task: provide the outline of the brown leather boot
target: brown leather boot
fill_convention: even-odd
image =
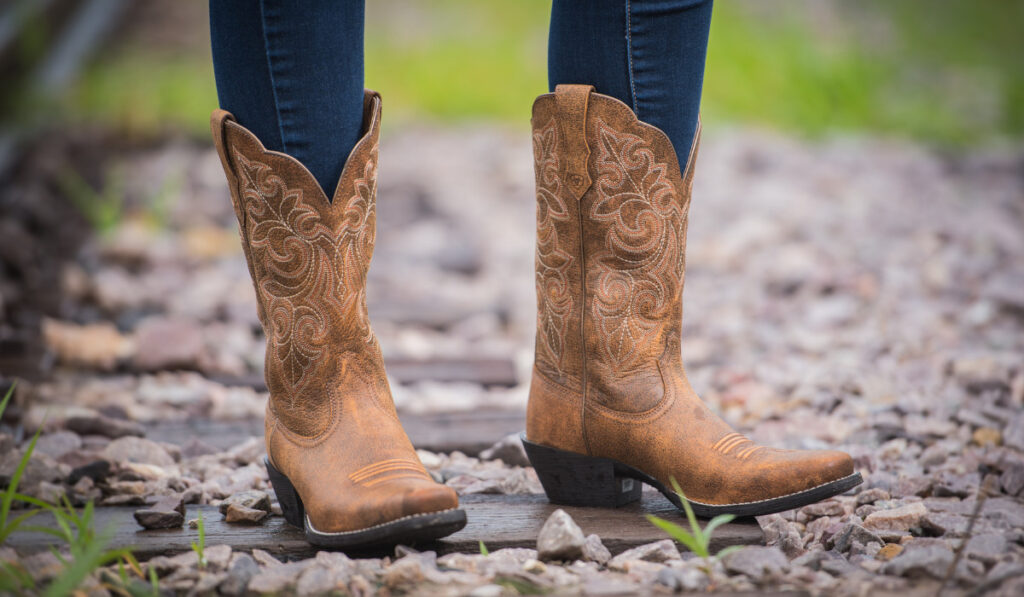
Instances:
[[[466,524],[455,491],[434,481],[425,470],[397,418],[378,343],[370,327],[365,304],[366,276],[374,247],[377,162],[381,101],[376,93],[367,91],[364,103],[364,135],[351,152],[331,203],[310,172],[301,163],[286,154],[266,150],[258,139],[223,110],[214,111],[211,121],[213,138],[223,164],[239,223],[242,243],[258,297],[259,315],[267,337],[265,376],[270,393],[265,420],[268,473],[287,521],[304,529],[309,542],[321,546],[350,547],[434,539],[456,532]]]
[[[843,452],[778,450],[759,446],[738,433],[708,409],[691,388],[681,361],[680,344],[687,218],[699,131],[683,170],[665,133],[640,121],[625,104],[582,85],[562,85],[534,102],[532,119],[537,195],[536,275],[538,310],[535,365],[528,409],[525,447],[549,498],[556,503],[616,506],[640,499],[641,482],[654,486],[679,507],[682,503],[670,487],[674,478],[698,515],[760,515],[790,509],[838,494],[862,483],[850,457]]]

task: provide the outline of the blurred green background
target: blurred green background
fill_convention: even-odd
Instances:
[[[1024,130],[1024,2],[1013,0],[871,0],[856,2],[813,0],[721,0],[715,5],[703,101],[704,121],[712,127],[730,124],[757,125],[811,137],[847,132],[879,133],[945,145],[960,145],[995,138],[1018,138]],[[410,1],[368,1],[366,42],[367,86],[382,91],[390,128],[410,120],[499,120],[526,127],[532,98],[546,90],[546,39],[549,0],[487,1],[472,0]],[[15,98],[9,107],[21,115],[43,109],[76,122],[97,122],[136,134],[158,134],[170,128],[205,138],[208,114],[217,103],[208,46],[205,1],[164,3],[164,19],[143,11],[139,27],[123,27],[92,61],[72,88],[61,98]],[[21,41],[26,54],[45,48],[45,30]]]

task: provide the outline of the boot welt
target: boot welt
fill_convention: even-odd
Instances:
[[[313,526],[305,512],[300,496],[286,476],[273,467],[269,460],[264,461],[284,516],[289,524],[303,529],[308,542],[317,546],[344,549],[366,548],[399,544],[410,545],[430,541],[447,536],[462,529],[467,523],[465,511],[455,508],[442,511],[411,515],[362,529],[338,532],[320,531]]]
[[[654,487],[678,508],[682,510],[682,501],[676,493],[659,481],[636,468],[613,459],[587,456],[528,441],[523,433],[521,438],[529,460],[534,467],[550,501],[557,504],[585,506],[617,507],[641,500],[642,483]],[[702,518],[710,518],[728,513],[738,517],[760,516],[798,508],[842,493],[862,483],[861,473],[856,473],[798,492],[763,500],[726,504],[708,504],[688,499],[695,514]]]

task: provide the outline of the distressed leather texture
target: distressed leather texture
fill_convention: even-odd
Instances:
[[[714,506],[762,501],[799,492],[853,474],[853,460],[843,452],[780,450],[759,446],[735,431],[701,401],[688,382],[680,353],[682,308],[688,214],[699,132],[683,169],[668,138],[661,130],[639,121],[626,104],[581,85],[559,85],[554,93],[542,95],[534,102],[532,120],[537,206],[536,282],[538,306],[535,362],[527,415],[527,438],[533,442],[590,456],[611,458],[639,469],[668,486],[674,477],[689,499]],[[579,172],[581,155],[586,162],[586,174]]]
[[[408,516],[454,509],[459,504],[454,490],[435,482],[421,464],[398,419],[386,377],[380,348],[371,328],[365,302],[366,278],[375,243],[376,188],[381,102],[378,94],[367,90],[364,101],[364,133],[347,160],[331,202],[303,164],[286,154],[267,150],[256,137],[221,109],[211,116],[211,131],[227,177],[240,229],[242,244],[258,298],[259,315],[266,337],[265,377],[270,394],[266,410],[266,447],[271,464],[291,481],[303,502],[310,526],[322,533],[357,531]]]

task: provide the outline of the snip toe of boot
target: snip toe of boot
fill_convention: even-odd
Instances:
[[[458,507],[459,503],[456,492],[450,487],[436,483],[429,485],[419,485],[395,497],[402,502],[401,508],[402,516],[406,516],[450,510]]]
[[[854,465],[852,457],[845,452],[830,450],[817,450],[804,452],[796,452],[799,456],[791,471],[787,476],[795,482],[787,489],[786,493],[792,493],[809,489],[847,477],[854,473]]]

